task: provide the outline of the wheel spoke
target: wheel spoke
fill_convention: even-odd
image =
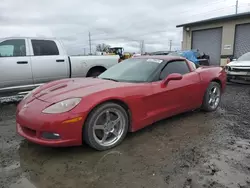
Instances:
[[[210,98],[208,103],[211,105],[213,101],[213,100],[214,99]]]
[[[119,115],[118,118],[116,120],[112,121],[113,125],[113,126],[117,125],[118,121],[119,123],[121,119]]]
[[[213,93],[216,94],[217,93],[217,89],[216,86],[213,90]]]
[[[118,137],[118,130],[115,130],[111,132],[115,137]]]
[[[107,140],[109,133],[105,132],[104,133],[103,137],[101,141],[103,143]]]
[[[104,125],[94,125],[94,129],[97,130],[103,130],[104,129]]]
[[[110,122],[110,118],[111,120],[110,116],[110,112],[108,111],[106,111],[106,122]]]

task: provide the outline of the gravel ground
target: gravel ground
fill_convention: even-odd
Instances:
[[[122,144],[111,150],[103,152],[98,152],[91,149],[87,146],[66,148],[52,148],[44,147],[30,143],[17,135],[15,129],[15,104],[0,105],[0,187],[49,188],[79,187],[90,188],[98,187],[118,188],[140,188],[196,188],[201,187],[214,188],[250,188],[250,85],[229,84],[217,111],[212,113],[206,113],[198,111],[186,113],[157,123],[136,133],[130,133]]]

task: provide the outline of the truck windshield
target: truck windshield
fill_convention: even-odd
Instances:
[[[250,52],[247,53],[238,58],[238,61],[250,61]]]
[[[98,78],[116,81],[123,82],[147,82],[150,77],[152,74],[158,67],[162,60],[156,59],[148,59],[133,58],[125,60],[118,64],[113,66],[98,76]]]

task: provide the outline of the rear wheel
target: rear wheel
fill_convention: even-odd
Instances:
[[[83,133],[83,138],[87,144],[93,148],[101,151],[102,150],[106,150],[114,147],[121,143],[122,141],[125,137],[128,131],[129,123],[129,119],[126,110],[118,104],[109,102],[102,105],[93,110],[90,114],[84,126]]]
[[[87,77],[97,77],[98,76],[106,70],[105,68],[101,67],[95,67],[91,69],[90,69],[88,73],[87,72]]]
[[[208,87],[207,89],[203,100],[202,109],[209,112],[214,111],[217,109],[220,103],[221,99],[221,87],[219,83],[215,82],[211,82]]]

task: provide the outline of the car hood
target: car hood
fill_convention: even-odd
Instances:
[[[82,97],[98,92],[110,89],[122,87],[132,85],[132,83],[117,82],[95,78],[79,78],[75,79],[66,79],[53,82],[46,84],[45,84],[36,92],[35,92],[33,96],[38,99],[43,101],[50,102],[56,102],[70,98],[78,97]]]
[[[250,61],[233,61],[229,63],[228,66],[232,66],[243,67],[250,67]]]

